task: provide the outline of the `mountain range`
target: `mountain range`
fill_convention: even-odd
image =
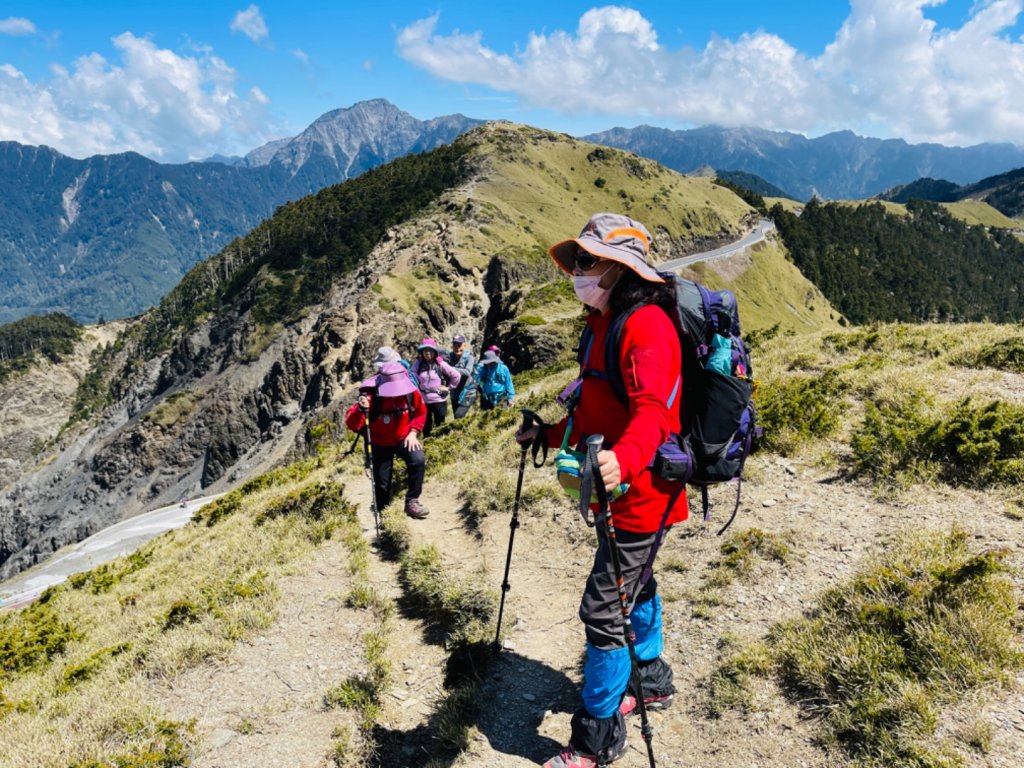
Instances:
[[[165,166],[134,153],[73,159],[47,148],[0,142],[0,323],[57,310],[83,322],[135,315],[156,304],[191,267],[256,226],[282,204],[340,182],[406,154],[424,151],[448,142],[481,122],[458,114],[419,121],[381,98],[324,114],[297,136],[275,140],[238,158],[216,157],[200,163]],[[631,129],[618,128],[588,137],[593,142],[625,149],[685,173],[707,173],[710,168],[764,194],[793,197],[864,198],[923,177],[941,177],[959,185],[1024,166],[1024,149],[1003,143],[961,148],[859,137],[847,131],[816,138],[757,129],[701,128],[679,132],[642,126]]]
[[[752,128],[728,128],[709,126],[688,130],[672,130],[647,126],[631,128],[617,128],[587,136],[586,140],[635,152],[683,173],[691,173],[703,166],[728,171],[742,171],[756,175],[787,192],[792,199],[807,200],[814,196],[825,199],[861,199],[879,194],[892,187],[924,177],[943,178],[965,185],[1024,165],[1024,146],[988,143],[965,148],[928,144],[911,145],[900,139],[865,138],[848,131],[834,132],[814,139],[799,134]]]
[[[233,165],[217,162],[162,165],[135,153],[72,159],[51,149],[0,141],[0,297],[0,322],[58,310],[84,322],[135,315],[158,302],[194,264],[211,255],[270,215],[277,206],[351,177],[394,158],[447,143],[479,121],[456,115],[421,122],[383,100],[374,100],[323,115],[298,136],[264,145]]]

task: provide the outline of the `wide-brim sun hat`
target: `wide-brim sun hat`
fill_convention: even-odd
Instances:
[[[394,362],[384,364],[376,378],[378,395],[385,397],[394,397],[403,396],[416,390],[416,386],[411,381],[405,367],[400,363]]]
[[[378,349],[377,353],[373,359],[373,364],[378,367],[387,363],[398,362],[401,360],[399,353],[392,348],[387,346],[383,346]]]
[[[644,225],[622,214],[608,213],[597,213],[590,218],[578,237],[563,241],[551,247],[549,253],[563,271],[572,276],[577,249],[582,248],[597,257],[620,263],[633,271],[642,278],[651,282],[665,281],[647,261],[652,237]]]
[[[432,350],[436,353],[441,352],[436,342],[431,338],[424,338],[418,347],[417,351],[421,352],[425,350]]]
[[[481,363],[485,365],[492,364],[499,362],[499,358],[497,354],[492,350],[488,350],[481,359]]]

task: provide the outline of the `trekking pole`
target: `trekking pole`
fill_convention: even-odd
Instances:
[[[511,587],[508,581],[513,548],[513,544],[516,530],[519,526],[518,514],[527,453],[535,441],[524,441],[521,445],[521,449],[517,480],[512,517],[510,523],[510,532],[503,581],[501,587],[502,593],[499,608],[495,638],[491,647],[493,654],[501,651],[500,633],[506,596]],[[529,429],[536,423],[542,428],[545,426],[542,420],[532,411],[528,409],[522,409],[523,421],[519,431],[524,432]],[[534,462],[536,466],[536,450]],[[534,440],[540,440],[540,436]]]
[[[375,528],[375,533],[378,538],[380,533],[379,524],[380,514],[377,496],[376,481],[373,471],[372,458],[370,447],[368,414],[366,409],[362,409],[365,422],[363,430],[364,452],[364,467],[367,473],[371,483],[372,497],[372,508],[374,516]]]
[[[650,768],[656,768],[653,746],[653,728],[649,722],[639,671],[639,665],[635,648],[635,635],[631,621],[631,611],[632,607],[623,576],[617,543],[616,534],[607,493],[598,463],[598,452],[602,449],[604,441],[603,435],[597,434],[587,438],[587,470],[592,473],[594,486],[597,493],[600,510],[599,514],[604,517],[607,533],[609,551],[613,565],[619,601],[624,624],[624,632],[630,659],[631,668],[630,675],[636,694],[636,698],[641,718],[641,734],[646,745]],[[581,496],[581,507],[589,505],[589,497],[585,498]]]

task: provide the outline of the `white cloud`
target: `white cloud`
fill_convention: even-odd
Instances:
[[[269,36],[269,31],[258,6],[251,4],[247,9],[237,12],[230,24],[230,29],[244,34],[252,41],[257,43]]]
[[[235,93],[235,71],[208,50],[187,57],[157,46],[150,40],[125,33],[112,40],[122,59],[118,66],[95,53],[77,59],[70,70],[53,64],[49,81],[34,82],[12,65],[0,65],[0,138],[31,144],[46,144],[75,157],[132,150],[165,162],[202,158],[218,151],[243,151],[265,140],[263,108],[268,98],[256,87],[244,98]]]
[[[702,50],[664,48],[650,22],[636,10],[614,6],[594,8],[582,16],[575,31],[531,32],[524,46],[509,54],[486,47],[480,32],[438,34],[439,15],[421,19],[399,31],[396,47],[405,59],[448,81],[478,84],[516,95],[523,106],[547,108],[573,115],[601,115],[692,124],[751,125],[813,134],[849,126],[871,135],[898,136],[910,140],[962,144],[993,140],[1022,142],[1024,128],[1024,40],[1013,41],[1008,34],[1022,12],[1024,0],[977,0],[960,28],[939,30],[923,11],[945,0],[851,0],[851,13],[821,56],[810,58],[779,37],[757,29],[732,40],[713,36]]]
[[[304,50],[300,49],[293,49],[291,52],[294,57],[304,66],[310,66],[310,57]]]
[[[36,28],[33,22],[26,18],[14,17],[0,20],[0,34],[5,34],[14,36],[27,35],[31,35],[36,33]]]

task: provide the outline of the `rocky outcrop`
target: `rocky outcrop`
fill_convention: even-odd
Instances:
[[[453,264],[451,234],[440,219],[426,217],[395,228],[363,265],[335,288],[327,300],[278,333],[257,353],[258,331],[249,316],[209,320],[176,340],[168,351],[142,364],[125,365],[131,374],[117,383],[118,401],[96,425],[76,437],[53,461],[13,484],[0,497],[0,578],[4,578],[120,519],[188,497],[223,490],[239,480],[312,448],[307,435],[310,426],[328,420],[340,425],[354,386],[368,371],[368,363],[379,346],[386,344],[403,348],[407,355],[424,334],[445,338],[456,328],[481,338],[488,298],[472,274]],[[438,276],[454,298],[446,302],[447,291],[422,302],[416,311],[407,314],[381,308],[377,294],[370,290],[385,272],[400,273],[420,268]]]

